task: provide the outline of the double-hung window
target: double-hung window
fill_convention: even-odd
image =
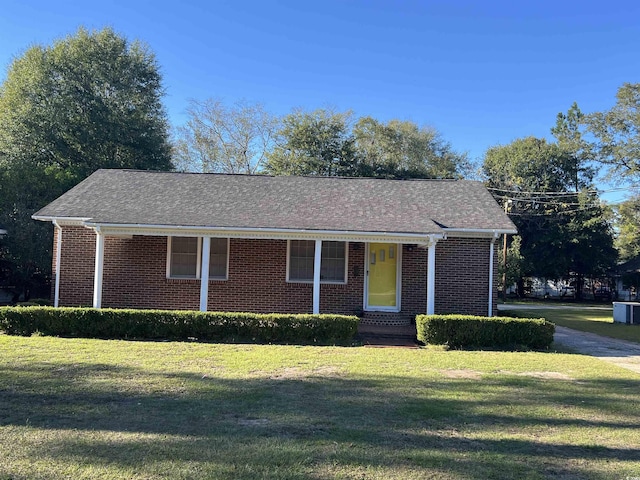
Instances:
[[[214,279],[227,280],[228,260],[228,253],[229,239],[225,238],[211,238],[209,265],[209,278]]]
[[[311,240],[290,240],[288,251],[288,265],[287,280],[290,282],[312,282],[314,271],[315,241]],[[321,283],[346,283],[347,259],[347,242],[323,241],[322,246],[320,279],[321,277]]]
[[[195,237],[169,237],[169,253],[170,257],[169,266],[169,278],[199,278],[200,268],[198,261],[200,257],[200,239]]]
[[[202,239],[195,237],[168,237],[168,246],[167,277],[179,279],[199,279],[201,275]],[[229,239],[225,238],[211,238],[211,243],[209,261],[209,279],[227,280],[228,272],[228,261]]]

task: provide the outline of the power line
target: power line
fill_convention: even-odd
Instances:
[[[575,202],[546,201],[533,198],[526,199],[522,198],[514,198],[503,196],[499,196],[498,198],[507,200],[515,204],[531,204],[532,206],[539,205],[548,205],[565,207],[574,206],[588,206],[583,203]],[[591,203],[590,205],[594,207],[599,206],[603,206],[599,203]]]
[[[558,191],[534,191],[512,190],[493,187],[487,187],[487,190],[513,194],[532,195],[542,195],[555,196],[553,195],[566,196],[577,195],[581,193],[585,194],[603,194],[624,191],[635,191],[640,190],[640,185],[633,185],[628,187],[618,187],[609,189],[601,190],[598,189],[582,190],[578,192]]]
[[[590,197],[606,193],[636,189],[640,187],[636,186],[629,187],[620,187],[604,190],[583,190],[579,192],[555,191],[545,192],[512,190],[490,187],[486,187],[493,192],[494,198],[498,201],[506,201],[517,206],[519,204],[525,205],[529,204],[536,209],[540,206],[556,207],[560,208],[581,207],[577,209],[570,209],[568,213],[602,207],[619,205],[627,200],[623,199],[615,201],[607,201],[599,198],[595,199],[591,198],[592,202],[588,203],[584,203],[576,202],[575,199],[582,195]],[[557,215],[562,212],[557,211],[534,214],[536,215],[543,216]],[[532,213],[523,213],[509,212],[510,215],[535,215]],[[564,198],[574,201],[563,201]]]
[[[540,213],[532,213],[514,212],[510,212],[506,213],[510,216],[531,217],[539,217],[548,216],[546,217],[554,216],[569,215],[574,214],[579,212],[591,210],[595,208],[594,206],[588,206],[590,207],[579,208],[563,211],[559,211]]]
[[[584,190],[579,192],[557,191],[550,191],[546,192],[542,191],[531,191],[513,190],[503,189],[491,187],[486,188],[491,191],[502,192],[505,194],[533,195],[539,195],[552,196],[556,195],[563,196],[573,196],[577,195],[581,193],[601,193],[597,190]]]

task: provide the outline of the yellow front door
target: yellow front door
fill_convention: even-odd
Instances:
[[[367,307],[380,307],[386,309],[392,309],[397,307],[397,280],[398,248],[398,244],[380,243],[370,243],[369,247],[368,270],[369,274],[368,281],[368,286]]]

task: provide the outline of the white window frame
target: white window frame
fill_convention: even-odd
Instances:
[[[174,280],[200,280],[201,276],[202,256],[202,237],[197,237],[197,246],[196,277],[177,276],[171,276],[171,264],[172,242],[173,236],[168,236],[167,239],[166,272],[166,278]],[[215,277],[209,276],[209,280],[224,281],[228,280],[229,274],[230,244],[230,238],[226,238],[227,242],[226,275],[223,277]],[[225,238],[223,237],[210,237],[213,238]],[[175,235],[175,237],[179,237],[181,235]]]
[[[323,284],[329,284],[344,285],[348,283],[349,247],[349,242],[344,240],[345,248],[345,254],[344,277],[344,281],[335,281],[321,280],[320,283]],[[290,260],[291,240],[287,240],[286,265],[286,283],[298,283],[313,284],[313,279],[307,280],[290,280]]]

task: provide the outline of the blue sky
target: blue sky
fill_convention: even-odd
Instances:
[[[617,88],[624,82],[640,83],[640,2],[630,1],[398,1],[297,0],[287,1],[148,1],[134,0],[72,1],[4,0],[0,17],[0,64],[6,69],[12,58],[34,44],[47,44],[76,30],[81,25],[91,29],[109,26],[131,39],[144,40],[155,53],[162,70],[167,94],[165,104],[173,125],[184,123],[184,111],[190,98],[218,97],[229,102],[242,99],[261,102],[270,112],[283,115],[295,107],[310,109],[329,107],[387,120],[397,118],[436,127],[457,150],[467,151],[472,159],[479,159],[488,147],[529,135],[548,137],[558,112],[566,111],[575,100],[584,112],[606,109],[613,105]]]

